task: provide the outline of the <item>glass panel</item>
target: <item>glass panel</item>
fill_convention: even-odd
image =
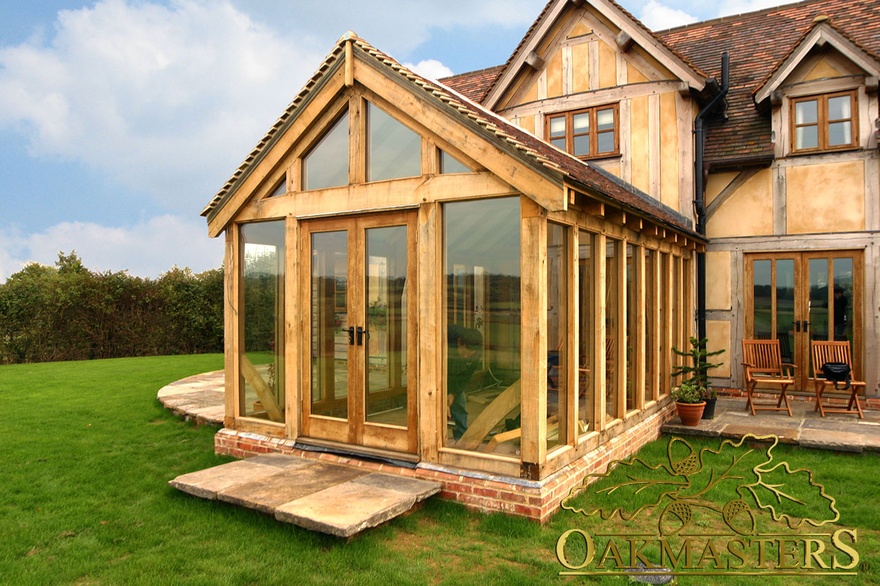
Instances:
[[[579,156],[585,156],[590,154],[590,135],[580,135],[574,137],[574,155]]]
[[[312,233],[311,242],[311,411],[313,415],[322,415],[346,419],[348,415],[347,397],[348,393],[348,363],[349,333],[347,284],[348,278],[348,231]]]
[[[566,227],[549,222],[547,236],[547,344],[548,348],[547,367],[547,449],[567,442],[567,383],[568,379],[567,348],[568,333],[567,324],[568,292],[566,252]]]
[[[240,342],[241,377],[240,410],[244,416],[264,418],[279,422],[284,421],[285,396],[283,379],[284,335],[284,314],[283,309],[285,256],[284,251],[285,223],[280,221],[242,225],[241,236],[243,243],[243,268],[242,281],[244,316],[243,321],[243,338]]]
[[[626,304],[625,321],[626,375],[625,386],[627,411],[636,409],[637,405],[636,392],[636,355],[639,343],[638,332],[638,288],[637,265],[635,256],[638,250],[633,244],[626,244]]]
[[[420,136],[373,104],[367,102],[366,110],[368,134],[367,157],[367,181],[377,181],[397,178],[417,176],[421,174],[421,140]]]
[[[646,321],[644,330],[645,334],[645,376],[643,393],[645,403],[654,400],[654,389],[656,385],[658,373],[655,346],[655,317],[658,311],[657,304],[654,259],[654,251],[644,248],[644,258],[645,268],[644,272],[645,304],[645,311]]]
[[[615,152],[615,138],[613,132],[602,132],[597,135],[597,153]]]
[[[753,334],[756,339],[771,339],[773,332],[773,301],[772,276],[771,271],[773,262],[769,260],[754,260],[752,264],[753,268]]]
[[[795,357],[794,352],[795,345],[794,340],[795,295],[794,284],[794,259],[780,259],[775,262],[776,274],[776,336],[780,342],[781,353],[783,361],[793,363]]]
[[[275,197],[283,195],[287,192],[286,179],[282,179],[272,192],[268,197]]]
[[[833,304],[833,297],[829,289],[829,259],[825,258],[809,259],[808,267],[810,292],[809,297],[809,328],[811,340],[830,340],[829,321],[829,300]]]
[[[579,240],[578,247],[578,292],[579,322],[578,326],[579,342],[578,355],[579,375],[578,408],[579,436],[592,431],[593,415],[593,401],[595,385],[595,378],[593,374],[594,306],[594,265],[592,249],[593,235],[587,232],[580,231],[578,236]]]
[[[853,272],[853,258],[834,258],[833,263],[833,274],[834,278],[833,289],[833,310],[834,340],[847,340],[853,341],[853,293],[854,289]]]
[[[848,145],[852,143],[852,123],[848,121],[846,122],[833,123],[829,125],[828,147]]]
[[[564,151],[566,150],[566,142],[565,138],[553,138],[555,139],[551,139],[551,144],[557,148]]]
[[[660,361],[659,367],[660,395],[668,394],[671,384],[669,365],[671,357],[669,347],[668,339],[670,327],[670,312],[668,303],[669,297],[669,280],[668,273],[670,265],[669,253],[660,253],[659,283],[659,296],[657,300],[659,319],[659,328],[657,333],[658,343],[658,354]]]
[[[828,99],[828,120],[847,120],[852,117],[851,106],[851,98],[849,95],[833,97]]]
[[[443,174],[468,173],[472,172],[470,169],[454,157],[442,150],[440,150],[440,173]]]
[[[366,421],[407,427],[407,230],[406,226],[394,226],[366,230],[366,280],[367,334],[366,342],[367,376]]]
[[[796,133],[796,148],[803,149],[818,148],[818,126],[806,126],[797,128]]]
[[[588,133],[590,130],[590,116],[589,112],[585,112],[587,113],[582,113],[573,115],[573,126],[575,134],[580,133]]]
[[[610,130],[614,129],[614,109],[605,109],[597,111],[597,131]]]
[[[520,207],[518,197],[452,203],[444,205],[444,260],[446,280],[447,362],[445,394],[450,429],[445,444],[467,449],[478,449],[500,432],[520,430],[520,382]],[[489,432],[478,436],[467,427],[490,405],[499,413]],[[492,451],[517,456],[519,436],[514,432],[496,444]]]
[[[617,384],[617,372],[620,367],[619,361],[618,334],[619,320],[618,311],[620,300],[620,293],[618,285],[618,263],[620,242],[610,239],[606,243],[605,259],[606,265],[605,317],[606,327],[606,346],[605,350],[606,370],[605,409],[609,419],[615,419],[619,417],[617,403],[619,390]]]
[[[814,124],[818,122],[818,100],[807,100],[805,101],[800,101],[796,103],[796,124]]]
[[[566,120],[564,116],[552,118],[550,120],[550,138],[564,137],[566,132]]]
[[[303,159],[303,189],[307,190],[318,189],[348,185],[349,181],[349,118],[347,110],[341,117]]]

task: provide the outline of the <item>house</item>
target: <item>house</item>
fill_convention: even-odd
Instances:
[[[807,334],[832,333],[842,309],[848,320],[838,334],[852,340],[860,368],[875,349],[873,298],[874,235],[880,224],[876,130],[879,38],[876,3],[815,1],[653,34],[612,0],[551,0],[505,65],[436,82],[419,76],[353,33],[346,33],[272,128],[205,209],[210,235],[226,239],[226,420],[215,441],[216,451],[240,456],[265,451],[310,454],[359,462],[384,462],[383,471],[441,480],[445,496],[484,510],[501,510],[544,520],[583,476],[651,441],[674,412],[669,395],[675,353],[695,332],[707,332],[712,346],[731,350],[723,381],[738,385],[737,345],[742,336],[789,336],[793,360],[806,359]],[[729,84],[721,74],[723,51],[730,56]],[[847,305],[833,302],[835,288],[850,296]],[[877,373],[866,373],[872,389]]]

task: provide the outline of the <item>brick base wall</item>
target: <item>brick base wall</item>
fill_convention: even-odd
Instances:
[[[413,469],[349,456],[306,450],[296,446],[296,441],[223,428],[215,436],[215,453],[241,458],[266,453],[282,453],[310,459],[315,459],[390,474],[436,481],[443,485],[439,497],[461,503],[469,508],[486,512],[501,512],[529,518],[544,523],[558,510],[561,502],[588,474],[604,472],[610,461],[625,459],[648,443],[660,437],[662,425],[675,416],[675,406],[671,403],[668,408],[661,410],[564,467],[543,481],[531,481],[490,475],[468,470],[453,469],[422,463]]]

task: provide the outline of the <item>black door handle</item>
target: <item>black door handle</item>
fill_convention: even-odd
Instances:
[[[355,330],[353,326],[347,329],[348,333],[349,341],[349,345],[352,346],[355,344]]]
[[[363,346],[363,340],[365,335],[368,335],[368,331],[365,328],[358,326],[356,332],[357,330],[357,345],[361,346],[362,344]]]

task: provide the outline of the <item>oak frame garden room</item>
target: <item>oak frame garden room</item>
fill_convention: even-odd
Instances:
[[[655,437],[674,409],[668,396],[674,347],[683,348],[693,331],[693,256],[705,245],[687,219],[602,170],[558,150],[440,84],[423,79],[349,32],[257,147],[205,210],[211,236],[226,235],[226,429],[218,434],[217,451],[241,455],[263,451],[317,450],[396,463],[409,474],[462,478],[482,474],[540,494],[538,517],[564,493],[546,488],[560,470],[594,466],[613,443],[628,454]],[[475,506],[505,509],[488,498]]]

